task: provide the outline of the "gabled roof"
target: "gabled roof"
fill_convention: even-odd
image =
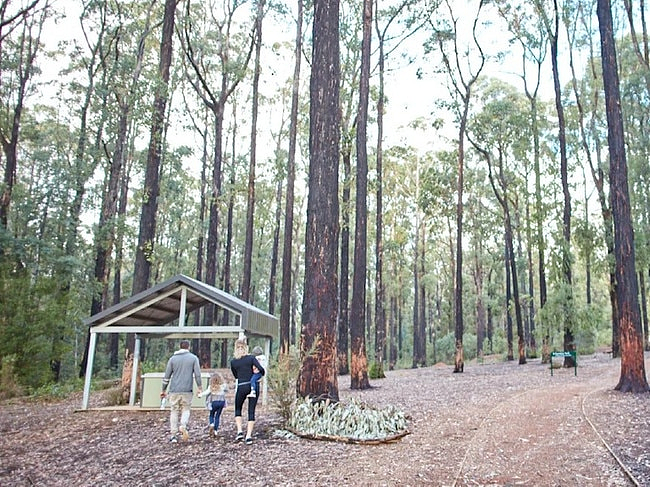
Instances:
[[[94,333],[130,333],[163,335],[169,338],[185,337],[191,338],[211,336],[216,338],[237,336],[242,333],[248,335],[275,338],[279,335],[279,320],[272,315],[221,290],[181,274],[139,293],[84,320]],[[238,325],[234,326],[215,325],[211,326],[187,325],[187,315],[196,310],[209,304],[213,304],[230,312],[238,317]]]

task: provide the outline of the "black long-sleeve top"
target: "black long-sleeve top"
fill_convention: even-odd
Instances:
[[[239,384],[250,382],[253,373],[252,368],[254,364],[263,376],[265,374],[265,369],[260,364],[256,357],[252,355],[246,355],[238,359],[233,359],[231,362],[231,370],[235,379],[237,379]]]

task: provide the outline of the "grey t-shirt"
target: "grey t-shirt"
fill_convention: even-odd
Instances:
[[[167,364],[162,384],[163,391],[169,386],[168,393],[191,393],[193,390],[193,379],[200,389],[202,387],[200,366],[198,357],[190,352],[186,349],[180,349],[172,355]]]

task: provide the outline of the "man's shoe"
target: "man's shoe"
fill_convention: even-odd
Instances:
[[[181,426],[179,429],[183,441],[188,441],[189,439],[189,434],[186,427],[185,426]]]

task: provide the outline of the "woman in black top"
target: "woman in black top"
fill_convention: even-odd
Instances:
[[[235,397],[235,420],[237,428],[237,433],[236,440],[240,440],[244,439],[242,420],[242,410],[244,401],[248,398],[248,417],[247,430],[245,438],[245,444],[252,444],[252,435],[255,422],[255,411],[257,403],[257,397],[247,397],[251,391],[251,377],[253,373],[253,365],[257,368],[263,376],[265,374],[265,370],[254,356],[249,354],[248,347],[246,339],[238,339],[235,343],[234,357],[231,363],[231,370],[237,382],[237,387]]]

